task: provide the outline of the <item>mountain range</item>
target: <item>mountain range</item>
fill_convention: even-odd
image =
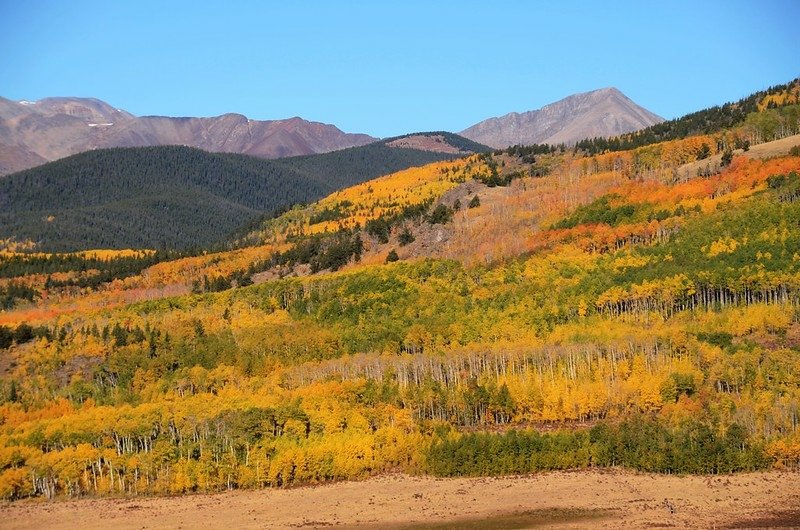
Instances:
[[[230,113],[208,118],[192,117],[137,116],[94,98],[51,97],[35,101],[16,101],[0,98],[0,176],[89,150],[116,147],[140,147],[164,145],[183,145],[211,152],[239,153],[269,159],[323,153],[374,142],[377,138],[364,134],[345,133],[333,125],[309,121],[299,118],[265,121],[252,120],[243,115]],[[571,144],[587,138],[616,136],[662,122],[662,118],[636,104],[614,87],[570,96],[536,110],[487,119],[464,130],[459,134],[481,144],[496,148],[535,143]],[[441,146],[426,137],[427,144],[423,149],[437,151]]]
[[[266,121],[252,120],[240,114],[231,113],[209,118],[148,116],[139,117],[97,99],[55,97],[32,102],[26,101],[16,102],[0,97],[0,175],[11,173],[82,152],[100,148],[169,145],[182,145],[199,148],[207,151],[246,154],[263,158],[275,158],[322,153],[371,143],[377,139],[365,134],[347,134],[332,125],[295,118]]]
[[[573,144],[583,139],[599,137],[611,137],[641,129],[665,121],[661,117],[636,104],[616,88],[604,88],[589,92],[572,95],[536,110],[520,113],[514,112],[482,121],[460,132],[461,136],[495,148],[505,148],[514,145],[547,144]]]

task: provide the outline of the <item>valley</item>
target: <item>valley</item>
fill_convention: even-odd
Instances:
[[[49,1],[0,4],[0,529],[215,528],[419,530],[800,528],[800,57],[796,52],[797,0],[677,2],[274,2]]]

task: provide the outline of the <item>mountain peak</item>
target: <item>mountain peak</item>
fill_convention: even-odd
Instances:
[[[607,94],[615,94],[624,95],[618,88],[614,87],[605,87],[597,89],[590,91],[588,92],[590,93]]]
[[[609,137],[637,130],[661,122],[662,118],[636,104],[616,87],[605,87],[591,91],[574,94],[536,110],[519,113],[513,112],[500,117],[487,119],[464,130],[460,134],[472,140],[497,148],[503,148],[518,144],[529,144],[542,143],[557,144],[562,143],[571,144],[586,138],[602,136]]]

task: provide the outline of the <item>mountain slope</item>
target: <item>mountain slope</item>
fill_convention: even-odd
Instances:
[[[764,161],[737,159],[719,174],[682,181],[632,178],[616,170],[576,179],[525,174],[509,190],[507,208],[498,207],[494,191],[463,182],[481,195],[481,205],[458,212],[446,223],[420,219],[430,230],[469,229],[481,214],[492,217],[484,226],[498,251],[501,240],[539,239],[544,244],[507,261],[482,257],[476,267],[445,258],[365,265],[369,255],[340,273],[272,280],[250,287],[206,274],[192,289],[228,291],[107,306],[124,286],[69,298],[57,290],[0,316],[17,327],[4,329],[8,370],[1,375],[0,397],[6,416],[0,448],[16,457],[3,476],[9,484],[2,496],[154,494],[252,487],[278,487],[361,477],[391,470],[424,471],[438,476],[537,472],[545,469],[619,466],[674,475],[798,467],[800,442],[795,424],[800,397],[798,324],[800,219],[800,157]],[[534,203],[545,216],[521,221],[522,230],[509,230],[508,223],[522,218]],[[556,191],[590,201],[581,205],[545,200]],[[154,271],[124,283],[141,296]],[[39,308],[45,315],[35,328],[21,323]],[[62,318],[53,303],[74,307],[76,318]],[[119,481],[91,480],[113,469]],[[51,489],[27,487],[33,476],[37,485],[52,479]],[[226,454],[226,460],[197,460],[204,455]],[[363,233],[358,248],[373,244]],[[581,163],[566,154],[564,164]],[[171,268],[181,274],[186,261]]]
[[[781,122],[780,134],[799,134],[777,145],[756,144],[766,136],[750,126],[751,115],[737,129],[593,156],[535,145],[415,168],[344,190],[306,208],[292,210],[268,223],[275,236],[268,245],[166,261],[159,253],[119,252],[84,257],[0,252],[0,335],[1,497],[168,494],[313,484],[399,471],[447,476],[522,474],[546,470],[620,467],[678,475],[800,468],[800,321],[800,186],[800,120]],[[235,168],[223,162],[245,158],[179,148],[150,148],[183,153],[182,168],[195,156],[206,162],[181,181],[195,203],[225,194],[239,205],[258,196],[236,186]],[[43,190],[55,183],[90,206],[109,175],[98,175],[81,190],[36,169]],[[20,203],[31,211],[45,202],[30,181]],[[434,145],[437,133],[387,141],[395,145]],[[754,146],[722,159],[735,137],[747,138]],[[167,155],[139,159],[138,172],[149,175],[148,167]],[[702,154],[703,171],[681,172]],[[156,189],[172,179],[165,167],[160,180],[147,183]],[[124,191],[113,189],[108,201],[124,202]],[[793,105],[759,112],[770,121],[774,110],[789,111]],[[196,214],[195,225],[211,224]]]
[[[269,160],[235,154],[209,153],[195,148],[175,146],[103,149],[86,152],[0,179],[0,239],[32,240],[43,250],[66,251],[96,248],[183,248],[217,243],[245,223],[299,203],[310,202],[342,188],[410,167],[453,158],[469,153],[462,147],[486,148],[447,133],[422,133],[414,136],[444,138],[440,152],[388,146],[393,139],[324,154]]]
[[[247,154],[263,158],[270,158],[321,153],[354,146],[364,145],[376,140],[368,135],[344,133],[333,125],[307,121],[297,117],[283,120],[257,121],[238,114],[228,114],[206,118],[183,118],[154,116],[136,117],[96,99],[86,98],[47,98],[34,102],[16,102],[0,97],[0,174],[6,174],[91,149],[118,147],[140,147],[162,145],[183,145],[200,148],[208,151]]]
[[[590,137],[578,142],[575,146],[589,154],[595,154],[607,151],[623,151],[659,142],[680,139],[695,135],[715,133],[742,124],[757,129],[761,129],[761,141],[778,138],[785,133],[783,121],[797,122],[797,111],[793,110],[800,101],[800,77],[785,84],[773,86],[745,97],[735,102],[730,102],[701,110],[630,133],[612,138],[602,138]]]
[[[464,130],[460,134],[465,137],[496,148],[503,148],[515,145],[573,143],[586,138],[614,136],[646,127],[664,121],[660,117],[637,105],[615,88],[605,88],[598,90],[572,95],[559,101],[545,106],[538,110],[520,113],[511,113],[501,117],[489,118]]]

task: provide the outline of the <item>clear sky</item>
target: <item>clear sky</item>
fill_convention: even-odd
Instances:
[[[234,111],[255,119],[276,119],[296,116],[334,124],[344,130],[383,137],[421,130],[461,130],[487,117],[534,109],[573,93],[614,85],[633,100],[667,119],[800,77],[800,0],[725,1],[691,0],[613,2],[563,1],[371,1],[351,2],[110,0],[94,1],[0,0],[0,96],[16,100],[58,96],[92,96],[138,115],[211,116]]]

